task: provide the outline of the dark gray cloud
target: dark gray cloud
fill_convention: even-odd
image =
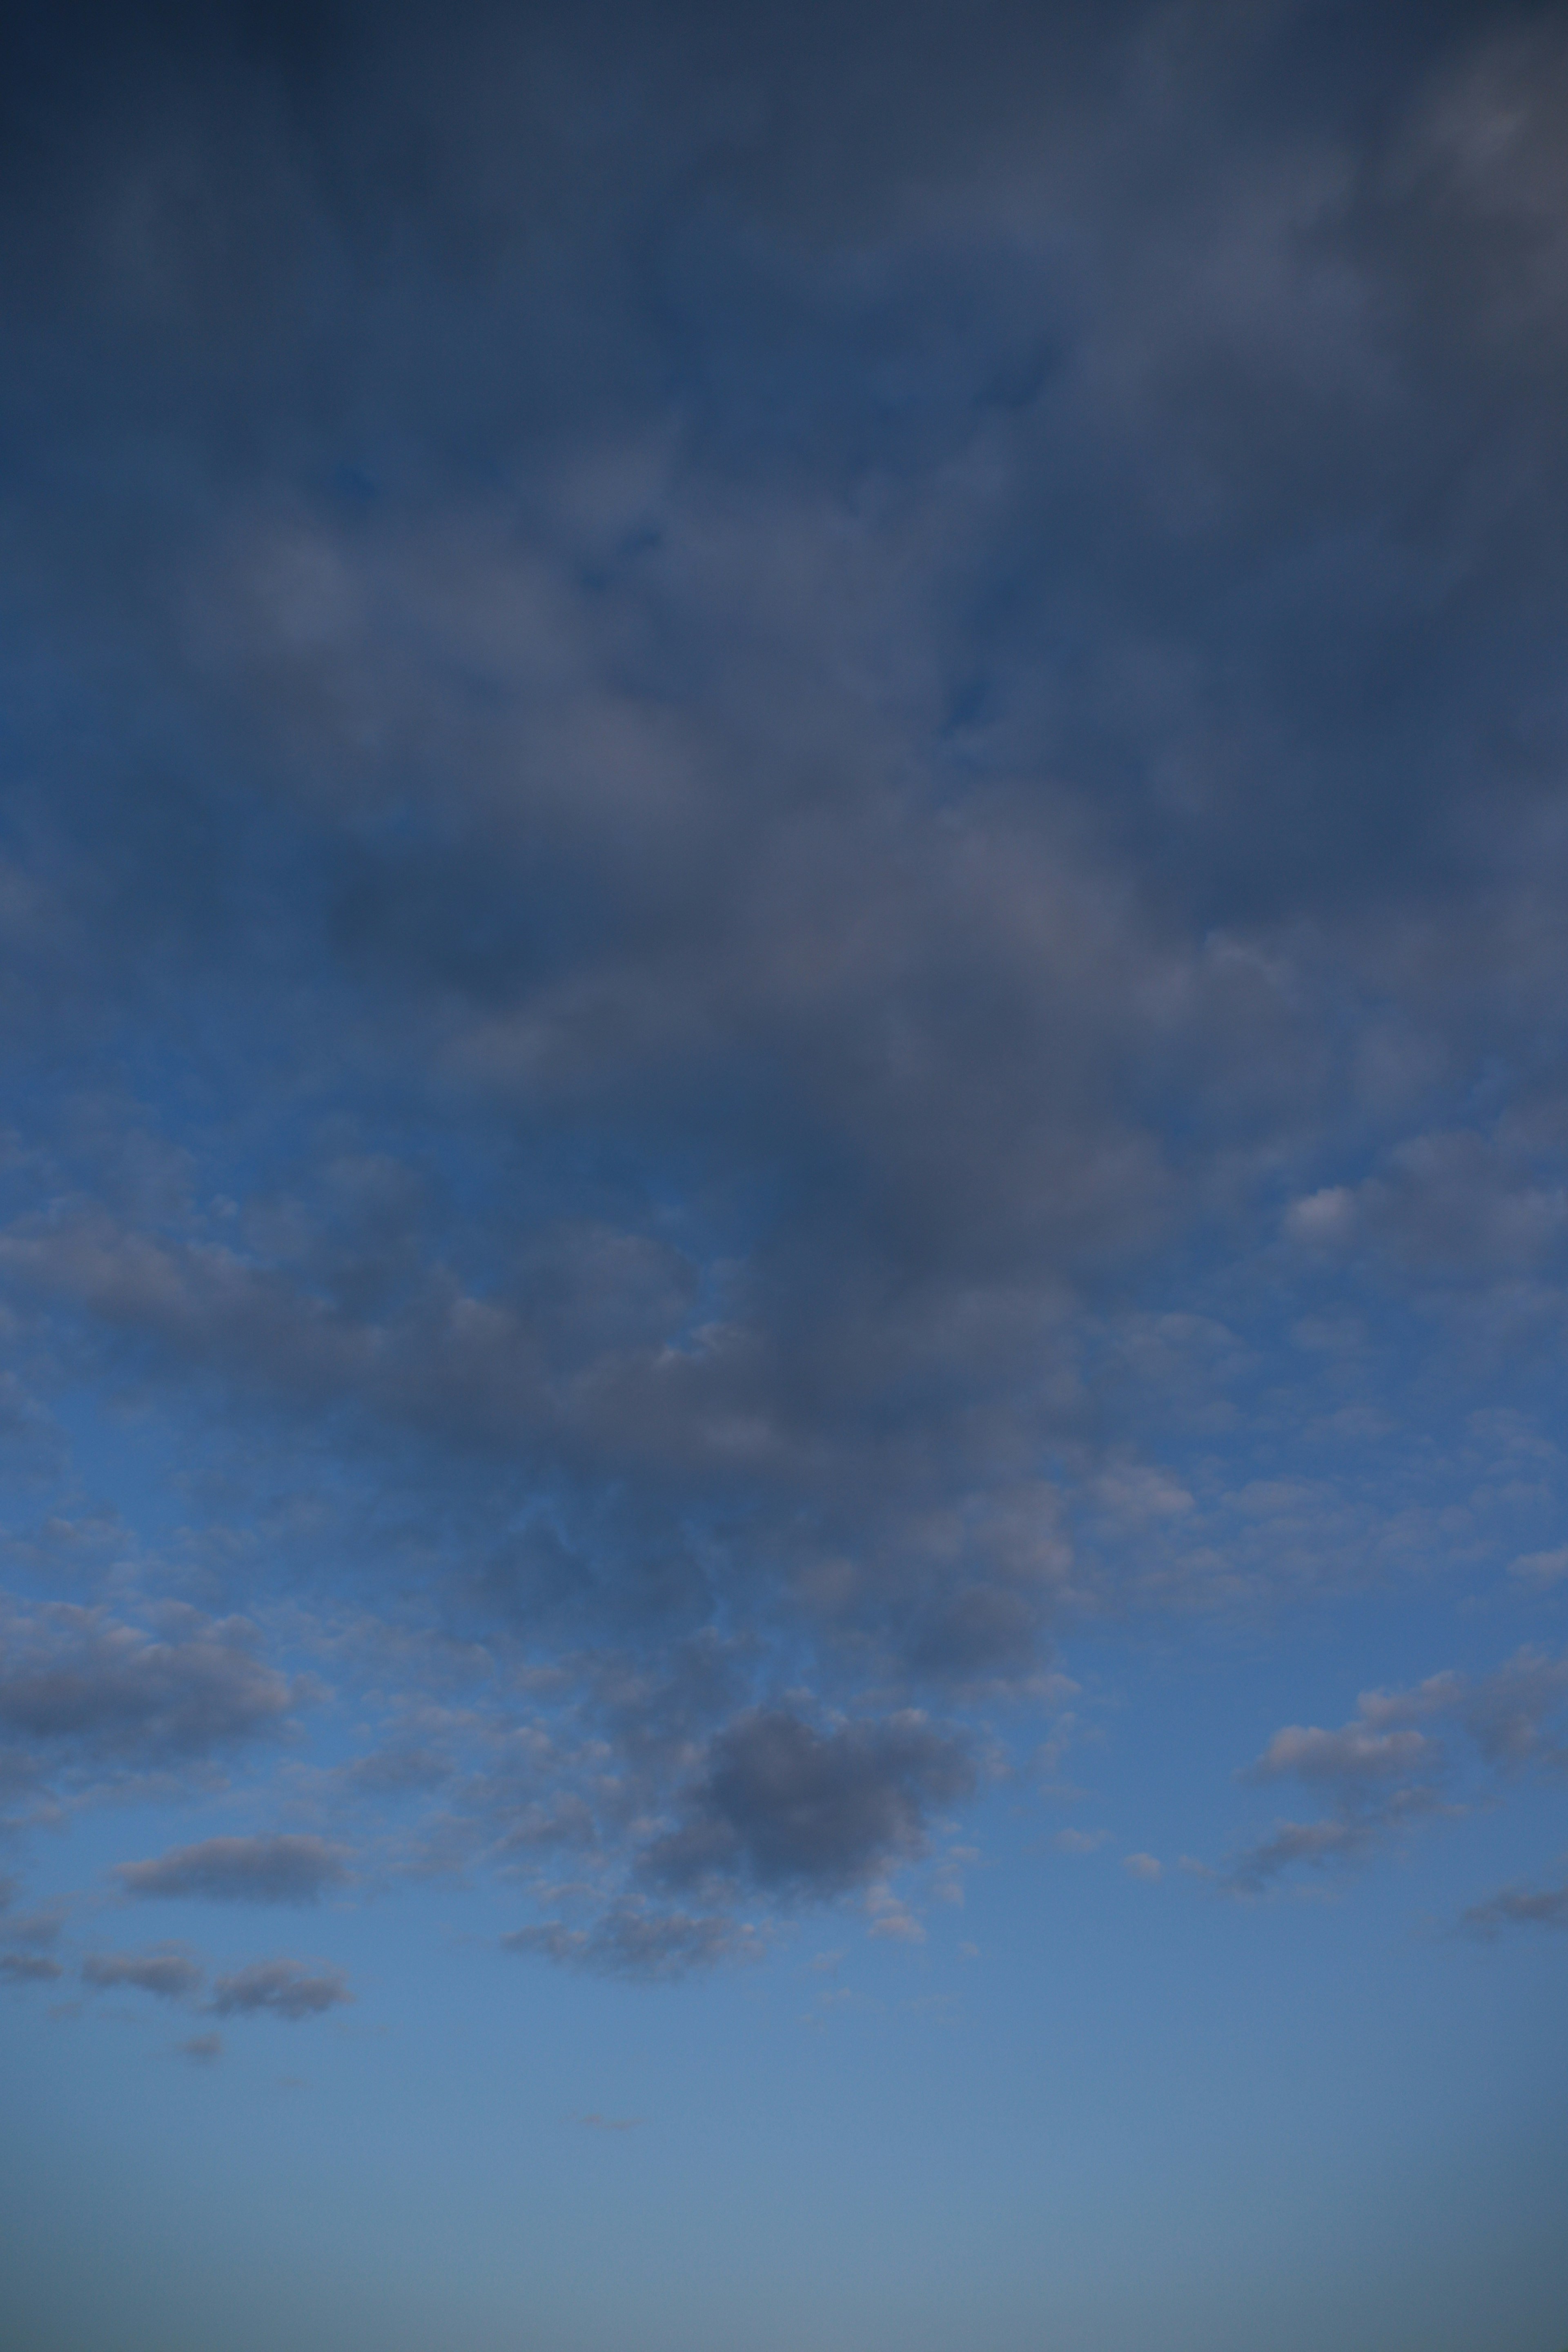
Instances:
[[[176,2045],[177,2050],[193,2064],[205,2067],[216,2063],[222,2054],[223,2038],[217,2032],[208,2032],[193,2036]]]
[[[126,1895],[136,1899],[190,1899],[256,1904],[307,1905],[350,1881],[345,1850],[316,1836],[300,1834],[216,1837],[170,1851],[156,1858],[117,1865],[114,1874]]]
[[[116,1952],[89,1954],[81,1964],[82,1979],[100,1990],[128,1987],[149,1992],[159,1999],[182,2000],[191,1999],[203,1981],[204,1969],[178,1948],[167,1947],[142,1953]]]
[[[207,2007],[218,2015],[271,2014],[294,2023],[317,2016],[355,2000],[341,1969],[280,1957],[250,1964],[214,1979]]]
[[[820,1731],[798,1715],[774,1708],[759,1710],[729,1727],[715,1739],[687,1802],[685,1822],[647,1851],[642,1866],[649,1879],[675,1886],[734,1876],[772,1890],[829,1893],[851,1886],[921,1853],[929,1811],[970,1794],[976,1780],[973,1759],[963,1740],[940,1731],[918,1713]]]

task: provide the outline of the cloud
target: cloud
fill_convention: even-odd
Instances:
[[[1548,1734],[1552,1718],[1568,1706],[1568,1658],[1556,1659],[1526,1648],[1485,1676],[1443,1672],[1406,1689],[1362,1693],[1356,1719],[1334,1731],[1289,1725],[1273,1736],[1260,1757],[1237,1778],[1256,1785],[1289,1777],[1329,1790],[1335,1807],[1331,1817],[1312,1823],[1287,1822],[1231,1862],[1224,1881],[1235,1892],[1258,1893],[1299,1862],[1313,1866],[1363,1860],[1407,1825],[1454,1810],[1439,1792],[1455,1779],[1463,1760],[1452,1733],[1462,1735],[1473,1768],[1495,1783],[1530,1769],[1560,1771],[1568,1760],[1568,1748]]]
[[[57,1981],[64,1973],[61,1964],[47,1956],[26,1953],[0,1953],[0,1982],[16,1985]]]
[[[564,11],[336,10],[320,48],[284,20],[107,28],[90,76],[44,44],[5,167],[30,238],[0,272],[12,368],[0,422],[33,456],[5,539],[7,778],[0,1019],[32,1076],[0,1223],[4,1312],[51,1382],[147,1417],[146,1460],[196,1464],[217,1525],[195,1570],[249,1601],[374,1578],[433,1625],[521,1638],[564,1686],[550,1754],[521,1754],[536,1700],[348,1768],[337,1788],[390,1812],[439,1790],[425,1847],[522,1874],[552,1850],[593,1855],[603,1920],[529,1930],[581,1965],[682,1964],[735,1914],[877,1886],[973,1789],[986,1736],[1086,1615],[1246,1607],[1493,1555],[1549,1587],[1549,1507],[1450,1493],[1439,1390],[1469,1396],[1488,1354],[1554,1395],[1568,1201],[1551,1041],[1563,998],[1562,36],[1539,10],[1326,12],[1302,74],[1300,14],[1149,10],[889,10],[791,19]],[[92,1782],[263,1754],[299,1696],[239,1618],[133,1620],[124,1601],[17,1603],[0,1634],[6,1777]],[[1551,1666],[1484,1688],[1370,1696],[1351,1725],[1277,1731],[1252,1774],[1319,1790],[1343,1858],[1448,1773],[1552,1765]],[[343,1882],[262,1841],[217,1841],[127,1867],[126,1891],[306,1901]],[[1311,1862],[1313,1825],[1285,1824],[1253,1866]],[[1447,1356],[1414,1337],[1462,1315],[1481,1339]],[[1362,1334],[1300,1366],[1285,1328]],[[1358,1486],[1342,1450],[1373,1431],[1384,1477]]]
[[[513,1931],[501,1938],[501,1948],[517,1954],[541,1956],[583,1972],[654,1980],[675,1979],[726,1962],[758,1956],[763,1944],[755,1929],[726,1914],[692,1915],[655,1908],[630,1897],[615,1902],[590,1927],[569,1927],[558,1920]]]
[[[19,1762],[80,1772],[144,1770],[189,1765],[279,1731],[293,1696],[288,1680],[256,1656],[256,1630],[243,1619],[213,1620],[177,1603],[164,1606],[155,1628],[118,1618],[106,1610],[53,1601],[30,1605],[0,1596],[0,1735]]]
[[[1519,1556],[1510,1565],[1509,1573],[1524,1582],[1545,1588],[1568,1579],[1568,1547],[1559,1547],[1553,1549],[1538,1551]]]
[[[1459,1925],[1467,1932],[1484,1940],[1493,1940],[1503,1930],[1520,1927],[1568,1930],[1568,1885],[1532,1892],[1510,1887],[1465,1910]]]
[[[1231,1891],[1242,1894],[1260,1894],[1284,1872],[1300,1863],[1318,1868],[1331,1863],[1361,1860],[1378,1844],[1385,1824],[1383,1818],[1330,1819],[1309,1823],[1281,1822],[1271,1835],[1255,1845],[1231,1863],[1224,1882]]]
[[[1263,1754],[1244,1777],[1258,1782],[1287,1776],[1333,1782],[1357,1782],[1405,1777],[1438,1759],[1436,1744],[1414,1729],[1375,1732],[1358,1723],[1333,1732],[1292,1726],[1275,1733]]]
[[[206,2006],[216,2014],[226,2016],[268,2013],[295,2023],[355,2000],[341,1969],[279,1958],[253,1963],[215,1978]]]
[[[210,2066],[220,2058],[223,2049],[223,2036],[216,2032],[208,2032],[193,2036],[176,2045],[177,2049],[191,2063],[202,2067]]]
[[[675,1886],[726,1875],[763,1887],[832,1892],[868,1879],[894,1861],[910,1859],[923,1849],[925,1819],[931,1806],[951,1802],[972,1790],[976,1774],[966,1741],[939,1731],[917,1712],[821,1732],[797,1715],[773,1708],[742,1717],[712,1741],[703,1770],[689,1793],[683,1826],[649,1846],[642,1865],[649,1877]]]
[[[89,1955],[81,1963],[82,1980],[99,1989],[135,1988],[161,1999],[182,2000],[192,1998],[203,1980],[204,1969],[176,1948],[165,1948],[144,1953],[100,1953]]]
[[[1163,1865],[1153,1856],[1145,1853],[1133,1853],[1123,1857],[1123,1867],[1130,1874],[1148,1883],[1156,1883],[1163,1877]]]
[[[1070,1827],[1055,1833],[1051,1841],[1054,1849],[1064,1853],[1085,1854],[1094,1852],[1109,1839],[1110,1832],[1103,1829],[1087,1832]]]
[[[255,1904],[310,1905],[325,1893],[350,1882],[344,1850],[312,1835],[220,1836],[173,1850],[160,1857],[117,1865],[114,1873],[126,1895],[136,1899],[190,1899]]]

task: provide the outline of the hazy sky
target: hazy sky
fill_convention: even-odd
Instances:
[[[11,7],[0,71],[0,2347],[31,2352],[1558,2352],[1568,2336],[1568,9],[1288,0],[1090,5],[70,6]]]

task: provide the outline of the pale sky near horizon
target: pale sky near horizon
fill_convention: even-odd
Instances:
[[[1568,2338],[1568,13],[1561,5],[1314,5],[380,7],[14,6],[0,55],[0,2352],[1561,2352]]]

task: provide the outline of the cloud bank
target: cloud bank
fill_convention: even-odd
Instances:
[[[1553,1426],[1568,1279],[1563,646],[1568,47],[1550,10],[1107,7],[807,10],[779,23],[589,7],[166,11],[74,42],[32,20],[15,32],[1,197],[32,228],[0,265],[8,353],[0,430],[29,453],[6,525],[1,1020],[16,1074],[0,1160],[1,1433],[19,1464],[0,1641],[0,1776],[23,1811],[267,1780],[332,1684],[366,1695],[371,1751],[321,1761],[297,1832],[213,1837],[119,1865],[127,1896],[307,1903],[346,1885],[349,1817],[392,1870],[491,1872],[533,1906],[514,1948],[656,1975],[742,1950],[806,1901],[862,1902],[977,1794],[1083,1629],[1269,1613],[1466,1578],[1552,1605],[1567,1495]],[[1280,1729],[1254,1770],[1327,1798],[1234,1864],[1237,1885],[1370,1853],[1446,1790],[1457,1743],[1497,1776],[1549,1762],[1546,1657],[1492,1678],[1365,1701],[1351,1725]],[[72,1429],[146,1432],[134,1465],[102,1441],[141,1532],[88,1567]]]

